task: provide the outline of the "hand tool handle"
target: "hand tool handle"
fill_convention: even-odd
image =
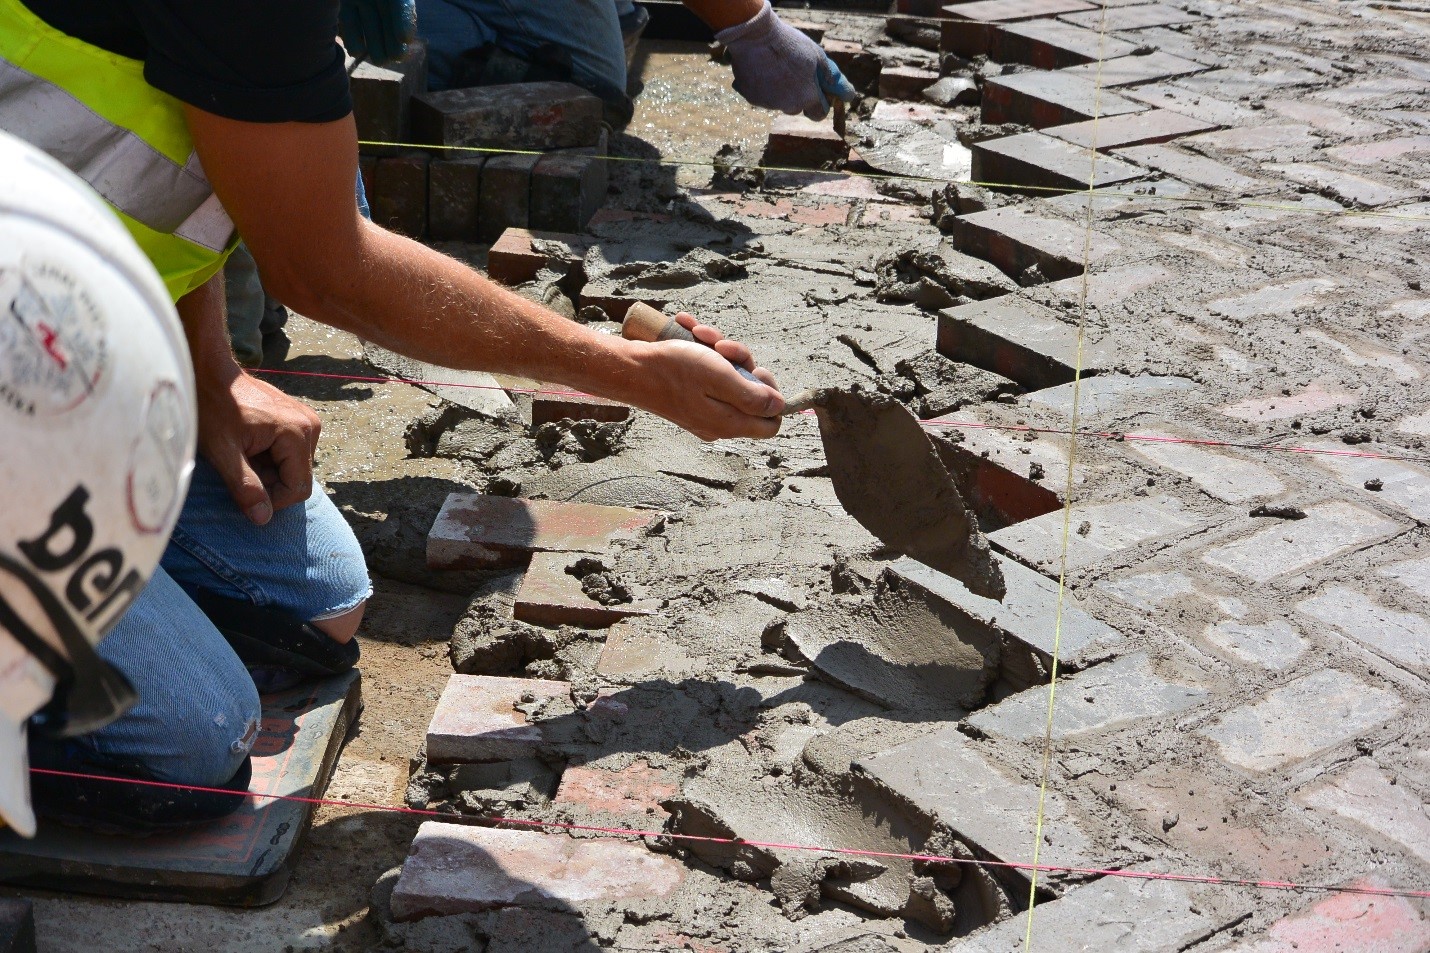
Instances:
[[[694,335],[672,318],[641,302],[636,302],[630,306],[622,325],[622,336],[628,339],[651,342],[678,340],[700,343]],[[787,402],[782,416],[799,413],[814,406],[819,395],[817,391],[806,390]],[[764,383],[743,367],[731,364],[742,377],[756,383]]]
[[[630,307],[622,324],[622,336],[630,340],[657,342],[676,340],[700,343],[696,337],[674,319],[641,302],[635,302]],[[748,370],[743,367],[731,364],[742,377],[756,383],[763,383]]]

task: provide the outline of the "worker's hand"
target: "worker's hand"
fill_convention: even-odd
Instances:
[[[778,433],[784,401],[769,370],[756,367],[749,347],[724,337],[716,328],[698,323],[690,314],[680,313],[675,318],[703,343],[672,341],[646,345],[646,379],[653,383],[653,395],[642,405],[707,441],[737,437],[771,437]],[[750,370],[762,383],[753,383],[735,372],[732,363]]]
[[[830,110],[830,95],[848,101],[855,98],[855,90],[818,44],[780,19],[766,0],[763,9],[750,20],[716,33],[716,39],[728,48],[734,75],[733,88],[753,105],[777,110],[791,115],[801,113],[813,120],[821,120]]]
[[[349,55],[356,57],[365,57],[372,63],[379,64],[401,57],[416,33],[415,0],[341,0],[339,32]]]
[[[276,510],[305,501],[311,494],[313,485],[312,463],[321,427],[320,418],[303,403],[242,372],[226,383],[199,384],[199,452],[220,473],[237,505],[254,524],[265,525]]]

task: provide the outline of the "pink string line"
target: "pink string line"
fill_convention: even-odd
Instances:
[[[875,858],[894,859],[925,863],[962,864],[979,867],[1191,883],[1217,886],[1275,890],[1302,890],[1430,900],[1430,890],[1343,885],[1306,884],[1284,881],[1238,879],[1199,875],[1024,863],[793,844],[600,826],[516,818],[478,817],[427,810],[336,799],[234,791],[229,789],[82,773],[31,767],[32,774],[178,790],[363,810],[393,814],[431,817],[454,823],[502,825],[647,838],[665,838],[669,840]]]
[[[1079,436],[1116,440],[1168,443],[1262,451],[1310,454],[1417,463],[1430,463],[1430,459],[1407,455],[1386,454],[1361,451],[1251,443],[1152,435],[1141,435],[1121,432],[1079,430]],[[253,369],[253,373],[374,383],[402,383],[418,386],[461,388],[483,390],[497,390],[532,395],[582,398],[592,396],[576,391],[570,391],[434,381],[388,376],[366,376],[280,369]],[[918,421],[925,427],[965,428],[1067,435],[1072,435],[1069,430],[1021,425],[1008,425],[969,421],[930,419]],[[811,409],[802,414],[814,414]]]

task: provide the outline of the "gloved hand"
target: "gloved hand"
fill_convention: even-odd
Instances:
[[[848,102],[856,96],[855,90],[818,44],[780,19],[766,0],[761,12],[746,22],[718,32],[715,38],[728,49],[734,72],[734,89],[753,105],[778,110],[791,115],[801,113],[813,120],[822,119],[830,109],[829,95],[836,96]]]
[[[365,57],[375,65],[398,58],[405,53],[409,42],[415,36],[416,26],[415,0],[341,0],[339,32],[348,53],[354,57]]]

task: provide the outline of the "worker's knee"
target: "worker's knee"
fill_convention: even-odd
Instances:
[[[226,693],[209,695],[173,713],[169,723],[158,727],[173,737],[172,748],[161,761],[144,766],[156,780],[179,784],[213,787],[226,785],[240,770],[251,753],[259,734],[261,722],[261,705],[252,681],[246,678]]]

